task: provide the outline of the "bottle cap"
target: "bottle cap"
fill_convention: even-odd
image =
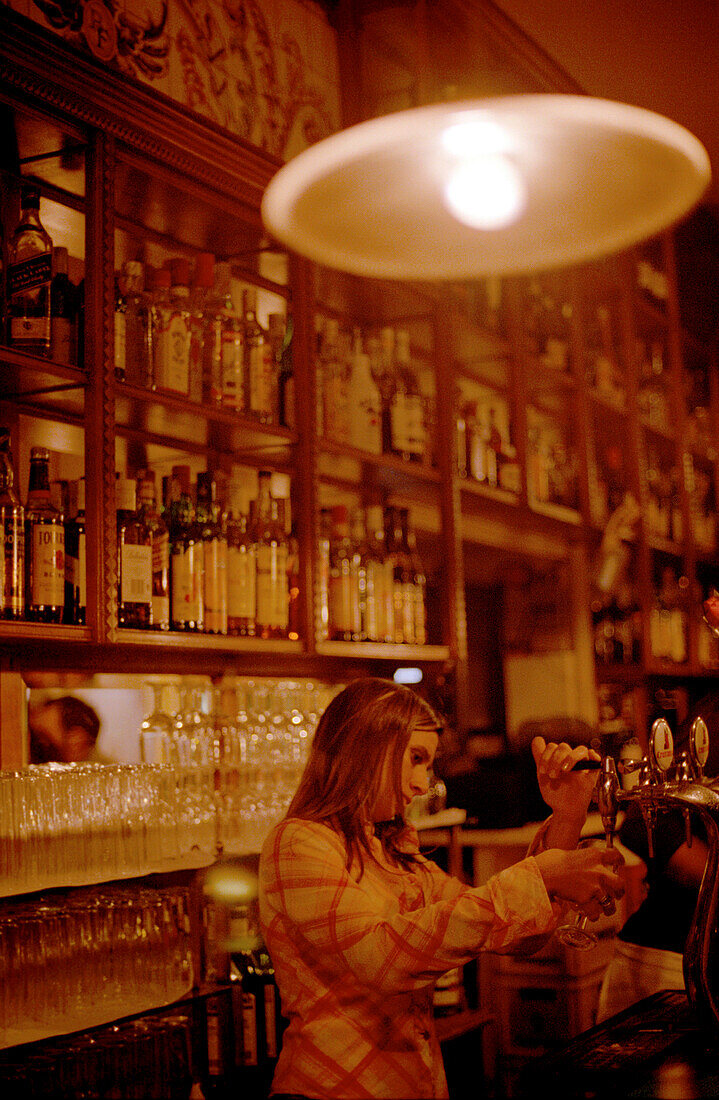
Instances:
[[[21,190],[21,208],[39,208],[40,198],[40,190],[36,185],[28,183],[23,183]]]
[[[170,262],[171,282],[171,286],[189,286],[190,278],[190,267],[189,260],[183,257],[176,257]]]
[[[202,252],[196,257],[194,271],[194,287],[210,288],[214,286],[215,278],[215,257],[213,253],[207,252]]]
[[[52,261],[54,273],[67,275],[68,271],[68,249],[62,246],[56,246],[53,251]]]

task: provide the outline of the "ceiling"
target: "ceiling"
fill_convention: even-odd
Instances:
[[[576,3],[565,0],[494,0],[495,4],[580,85],[588,94],[620,101],[657,111],[691,130],[705,145],[712,165],[713,181],[705,202],[719,212],[719,3],[715,0],[588,0]]]

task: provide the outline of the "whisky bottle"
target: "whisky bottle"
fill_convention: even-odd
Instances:
[[[0,589],[0,614],[3,619],[21,619],[25,612],[25,513],[14,487],[14,469],[9,430],[0,427],[0,521],[3,535],[2,582]]]
[[[408,509],[402,507],[399,511],[402,533],[403,549],[409,562],[412,586],[413,622],[413,635],[414,645],[426,645],[427,637],[426,621],[427,617],[426,597],[427,581],[425,570],[417,546],[416,534],[411,524]]]
[[[84,624],[86,620],[87,588],[86,577],[85,486],[85,480],[83,476],[76,483],[76,500],[74,516],[66,522],[65,537],[65,622],[73,624]]]
[[[53,252],[52,259],[53,274],[50,293],[51,303],[51,356],[54,361],[62,364],[73,365],[77,363],[77,289],[69,279],[68,270],[68,250],[63,247],[56,247]]]
[[[356,599],[357,609],[357,618],[354,624],[353,641],[363,641],[368,639],[367,577],[369,561],[369,549],[367,543],[364,511],[358,508],[352,512],[350,527],[350,537],[352,553],[351,568],[352,589]]]
[[[218,404],[242,414],[246,409],[246,391],[244,375],[244,327],[241,315],[235,307],[232,292],[232,278],[230,264],[222,262],[215,266],[215,291],[209,307],[209,319],[206,333],[207,347],[205,353],[204,386],[205,400],[212,404]]]
[[[330,640],[352,641],[356,639],[360,631],[359,592],[354,582],[353,551],[350,533],[349,513],[346,505],[337,505],[332,508],[332,528],[330,550],[328,635]]]
[[[406,461],[419,462],[423,461],[426,449],[426,431],[424,419],[424,400],[411,359],[409,332],[405,330],[398,330],[395,337],[395,386],[390,402],[391,451]]]
[[[280,601],[277,610],[277,622],[280,636],[298,640],[300,633],[299,606],[300,588],[300,571],[299,546],[292,518],[291,495],[291,482],[288,475],[275,474],[273,478],[273,494],[276,498],[279,525],[283,533],[286,546],[286,587],[284,592],[278,590]]]
[[[204,630],[203,581],[204,564],[203,559],[203,545],[195,524],[195,510],[190,491],[190,466],[173,466],[172,475],[169,524],[170,540],[170,603],[171,629],[187,632],[195,632]]]
[[[242,502],[242,486],[231,483],[230,492],[230,504],[227,522],[227,576],[228,634],[235,636],[254,636],[256,616],[256,552],[249,528],[248,517]]]
[[[361,338],[357,329],[354,336],[354,344],[349,385],[349,396],[352,413],[350,424],[350,443],[357,448],[375,454],[382,454],[381,398],[378,387],[371,373],[369,355],[363,353]]]
[[[388,555],[392,563],[393,577],[394,635],[395,643],[414,644],[414,586],[410,560],[404,545],[400,512],[396,507],[385,507],[385,528],[388,546]]]
[[[296,425],[295,396],[295,386],[292,356],[293,323],[291,314],[286,318],[281,314],[270,314],[268,320],[271,340],[276,340],[280,349],[275,351],[278,391],[278,413],[279,423],[286,428],[294,429]]]
[[[10,343],[17,349],[37,355],[48,356],[51,348],[51,291],[53,242],[41,223],[39,215],[40,193],[36,186],[25,182],[21,190],[21,212],[19,222],[9,243],[7,286]]]
[[[271,488],[272,472],[261,469],[258,473],[258,491],[253,532],[253,540],[256,556],[256,633],[258,637],[267,639],[283,636],[283,626],[278,610],[287,599],[287,544],[284,532],[280,526],[277,503],[272,497]]]
[[[189,291],[186,280],[189,272],[187,261],[173,260],[172,272],[166,268],[155,271],[151,313],[153,368],[153,383],[156,389],[187,396],[189,392],[190,329],[189,310],[186,305]]]
[[[325,641],[329,635],[329,586],[331,535],[332,526],[331,509],[322,507],[319,514],[317,556],[317,606],[315,622],[315,627],[318,641]]]
[[[277,374],[272,345],[267,334],[258,321],[256,312],[257,308],[257,290],[253,286],[243,291],[243,300],[245,372],[248,400],[248,410],[251,417],[263,423],[269,423],[276,419],[275,411],[277,403]]]
[[[368,535],[367,590],[367,636],[370,641],[387,642],[394,641],[393,569],[391,560],[387,552],[384,524],[383,510],[381,505],[371,505],[366,510],[366,527]]]
[[[198,473],[197,482],[196,524],[198,536],[202,542],[203,578],[204,632],[223,635],[228,633],[227,580],[227,539],[220,520],[220,509],[217,499],[217,484],[211,472]]]
[[[191,291],[189,299],[190,349],[188,396],[191,400],[199,404],[203,402],[204,388],[204,370],[206,334],[208,327],[208,315],[214,292],[215,268],[214,253],[204,252],[198,255],[195,261]]]
[[[116,482],[117,539],[118,565],[118,625],[123,628],[146,629],[152,627],[152,535],[136,507],[136,484],[134,479],[118,477]]]
[[[373,371],[381,398],[382,438],[382,451],[387,454],[392,452],[392,403],[396,387],[396,381],[394,367],[394,352],[395,336],[393,328],[386,326],[381,329],[378,343],[372,346],[375,355],[370,354]]]
[[[141,518],[151,533],[152,557],[152,627],[156,630],[166,631],[170,629],[170,550],[169,533],[167,525],[157,509],[154,474],[146,473],[139,481],[139,499]]]
[[[329,439],[340,442],[346,442],[349,437],[350,418],[349,413],[349,393],[347,365],[343,362],[337,321],[331,318],[326,320],[323,333],[320,361],[320,383],[322,391],[323,425],[325,436]]]
[[[151,361],[150,322],[148,295],[144,288],[145,277],[141,261],[126,261],[117,280],[114,344],[115,362],[115,376],[119,380],[147,388],[151,387]]]
[[[49,451],[41,447],[33,447],[31,451],[29,487],[25,511],[26,599],[26,617],[32,621],[51,623],[61,623],[64,607],[65,568],[64,564],[65,542],[64,515],[52,505],[49,478]]]

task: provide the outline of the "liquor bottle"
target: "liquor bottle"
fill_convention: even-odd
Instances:
[[[367,576],[369,561],[369,549],[367,541],[364,511],[356,508],[352,513],[350,527],[350,538],[352,550],[352,588],[356,596],[358,612],[356,629],[353,633],[353,641],[359,641],[368,640]]]
[[[73,624],[84,624],[86,620],[87,588],[86,571],[85,489],[85,480],[82,476],[76,483],[76,502],[74,516],[66,522],[65,537],[65,622]]]
[[[419,462],[424,460],[426,448],[426,430],[424,420],[424,400],[411,359],[409,332],[405,330],[398,330],[395,337],[395,387],[390,402],[391,451],[406,461]]]
[[[337,505],[332,508],[332,527],[330,549],[328,636],[330,640],[353,641],[358,637],[361,628],[358,590],[354,580],[353,555],[348,508],[344,505]]]
[[[319,516],[317,558],[317,607],[315,625],[318,641],[326,640],[329,635],[329,587],[330,565],[331,531],[332,527],[331,508],[321,508]]]
[[[366,508],[366,529],[368,533],[367,592],[367,636],[370,641],[389,642],[394,640],[393,563],[387,552],[384,524],[383,509],[381,505],[371,505]]]
[[[402,532],[403,549],[409,561],[413,588],[412,600],[413,604],[413,632],[414,644],[421,645],[426,644],[427,639],[426,622],[427,615],[426,600],[427,579],[423,564],[417,547],[416,534],[411,524],[408,509],[400,508],[399,515]]]
[[[64,515],[52,505],[49,478],[49,452],[43,447],[33,447],[31,451],[29,487],[25,511],[26,612],[28,620],[49,623],[61,623],[64,607],[65,568],[64,563]]]
[[[243,1063],[245,1068],[259,1067],[271,1068],[279,1054],[281,1035],[281,1024],[278,993],[271,959],[259,932],[256,920],[246,906],[235,906],[230,917],[231,942],[238,947],[232,953],[232,964],[240,979],[242,994]]]
[[[370,356],[374,374],[381,398],[382,422],[382,453],[392,453],[392,425],[391,414],[392,402],[396,386],[394,367],[394,349],[395,337],[393,328],[386,326],[381,329],[379,341],[371,346]]]
[[[254,637],[256,616],[256,552],[249,528],[248,517],[242,501],[242,486],[235,483],[230,485],[230,505],[227,520],[227,544],[228,635]]]
[[[183,465],[173,467],[172,473],[169,523],[170,543],[170,605],[171,629],[187,632],[203,631],[204,625],[203,588],[203,544],[198,535],[195,523],[195,510],[190,491],[190,466]]]
[[[187,261],[172,260],[172,270],[165,268],[155,271],[151,310],[153,370],[153,384],[156,389],[187,396],[189,392],[190,329],[190,318],[187,300],[189,289],[185,281],[189,273]]]
[[[479,402],[469,402],[466,406],[466,425],[467,467],[471,478],[480,483],[486,483],[488,479],[487,474],[487,434],[481,418],[481,408]]]
[[[388,555],[392,563],[393,575],[394,641],[401,644],[413,644],[415,640],[414,631],[414,585],[411,566],[404,544],[400,512],[396,507],[385,507],[385,526],[388,548]]]
[[[204,251],[196,257],[193,275],[192,288],[189,300],[190,326],[189,399],[202,404],[204,393],[204,371],[206,334],[208,327],[208,312],[214,296],[215,268],[214,254]]]
[[[288,314],[286,320],[282,314],[270,314],[268,321],[270,328],[270,337],[273,338],[273,327],[278,336],[281,331],[282,337],[278,355],[276,353],[278,389],[278,411],[279,423],[286,428],[294,429],[296,425],[295,388],[292,354],[293,320],[292,315]]]
[[[225,635],[228,630],[227,587],[227,539],[220,520],[220,509],[217,499],[217,484],[211,472],[198,473],[197,486],[196,523],[198,536],[203,543],[203,582],[204,632]]]
[[[352,414],[350,425],[350,442],[354,447],[375,454],[382,454],[381,396],[370,369],[370,356],[362,352],[362,344],[359,330],[355,330],[349,387],[350,403]]]
[[[268,470],[259,470],[258,475],[258,492],[252,536],[256,555],[256,635],[262,639],[283,637],[283,627],[286,622],[286,611],[279,611],[287,602],[287,544],[284,532],[280,526],[277,505],[271,494],[272,473]]]
[[[277,373],[272,345],[268,335],[259,323],[256,312],[257,308],[257,288],[251,287],[244,290],[243,295],[245,378],[247,388],[248,410],[251,417],[263,423],[269,423],[276,420],[277,395]]]
[[[206,333],[207,347],[205,352],[204,385],[205,400],[243,414],[246,409],[246,390],[244,376],[244,326],[242,317],[236,308],[232,294],[232,277],[230,264],[222,262],[217,264],[215,270],[215,292],[208,307],[209,318]]]
[[[144,289],[145,276],[142,263],[138,261],[126,261],[117,280],[115,312],[115,375],[118,380],[149,388],[151,384],[150,314],[148,296]]]
[[[342,359],[340,344],[338,323],[334,318],[326,319],[323,335],[320,360],[320,382],[322,391],[323,425],[325,436],[329,439],[345,443],[350,435],[349,393],[347,365]]]
[[[274,485],[278,498],[279,520],[284,533],[287,546],[286,568],[287,572],[287,596],[278,610],[278,618],[283,619],[283,635],[294,641],[300,638],[300,563],[299,546],[292,514],[289,477],[282,475],[282,488],[278,488],[279,475],[276,475]]]
[[[170,630],[170,544],[167,523],[157,510],[155,480],[153,473],[146,473],[139,481],[139,499],[141,518],[151,533],[152,557],[152,626],[154,630],[166,631]]]
[[[135,479],[118,477],[116,482],[117,539],[118,557],[118,625],[123,628],[146,629],[152,627],[152,537],[150,531],[137,511]]]
[[[456,400],[457,410],[455,420],[456,473],[459,478],[466,478],[468,473],[467,455],[468,451],[467,438],[467,405],[464,401],[461,391],[457,391]]]
[[[53,274],[50,293],[51,307],[51,357],[56,362],[73,366],[77,361],[77,289],[70,280],[68,274],[68,250],[64,247],[55,247],[52,256],[52,266]]]
[[[14,468],[8,428],[0,428],[0,519],[3,534],[2,583],[0,587],[0,614],[3,619],[22,619],[25,611],[25,512],[14,487]]]
[[[10,343],[17,349],[33,354],[47,356],[51,348],[51,320],[52,240],[42,225],[39,217],[40,191],[35,185],[24,183],[21,189],[21,212],[19,221],[8,247],[7,295]]]

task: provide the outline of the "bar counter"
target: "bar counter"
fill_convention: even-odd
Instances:
[[[567,1100],[591,1100],[604,1097],[691,1098],[719,1096],[719,1035],[701,1029],[692,1006],[683,991],[664,991],[645,999],[579,1035],[567,1044],[536,1060],[527,1066],[515,1095],[522,1097],[546,1095]]]

